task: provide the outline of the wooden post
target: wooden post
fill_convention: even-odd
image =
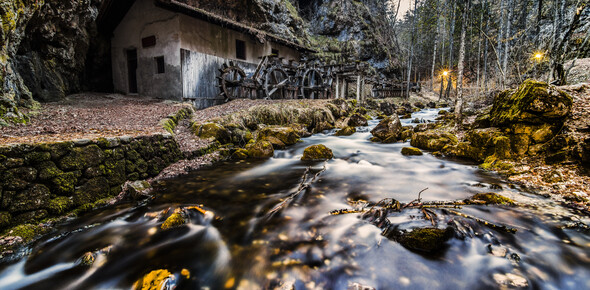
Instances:
[[[337,93],[339,93],[340,79],[337,74],[336,77],[336,99],[340,98],[340,95]]]
[[[361,95],[360,97],[361,92],[361,88],[360,90],[361,84],[361,78],[360,74],[358,75],[357,76],[357,98],[356,96],[357,101],[360,101]]]
[[[363,101],[365,100],[364,89],[365,84],[365,80],[363,77],[361,80],[361,97]]]

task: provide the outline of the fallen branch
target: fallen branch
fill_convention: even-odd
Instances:
[[[500,224],[498,224],[482,219],[469,215],[456,211],[447,209],[443,209],[444,212],[447,212],[455,215],[474,220],[477,222],[496,230],[502,230],[509,233],[516,233],[517,229],[506,225]]]
[[[314,175],[309,182],[306,182],[307,177],[310,171],[311,171],[311,167],[307,167],[302,176],[302,179],[296,192],[291,194],[282,201],[276,205],[267,213],[266,217],[269,218],[284,208],[294,200],[297,196],[311,185],[319,176],[322,173],[326,170],[325,162],[323,168]]]

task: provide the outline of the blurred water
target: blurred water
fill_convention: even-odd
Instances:
[[[205,287],[211,289],[233,288],[250,289],[271,288],[285,282],[299,289],[344,289],[356,283],[381,289],[502,289],[502,282],[524,283],[528,289],[590,289],[590,240],[586,232],[570,229],[559,229],[559,225],[574,218],[574,213],[544,198],[514,189],[494,174],[482,171],[470,162],[437,158],[429,154],[407,157],[399,153],[409,143],[381,144],[368,142],[370,129],[378,123],[374,119],[367,127],[360,127],[355,135],[335,138],[332,131],[314,135],[287,149],[275,152],[275,158],[224,163],[168,181],[158,192],[157,198],[144,205],[125,204],[96,211],[59,227],[59,232],[38,242],[23,259],[2,265],[0,269],[0,289],[99,289],[128,288],[146,273],[156,269],[167,269],[174,274],[178,288],[197,289]],[[413,201],[424,188],[422,198],[427,201],[465,199],[476,193],[493,191],[530,205],[525,207],[483,206],[464,207],[461,212],[494,222],[509,224],[519,230],[514,234],[497,231],[474,222],[457,219],[468,227],[466,239],[453,238],[449,241],[447,250],[436,256],[415,253],[380,235],[381,230],[354,214],[331,216],[330,211],[350,207],[349,200],[378,201],[385,198],[394,198],[402,202]],[[192,212],[189,226],[164,231],[159,228],[164,220],[148,213],[200,204],[221,218],[213,220]],[[320,143],[334,150],[335,159],[325,162],[300,162],[304,147]],[[429,225],[417,208],[389,215],[389,220],[403,228]],[[317,180],[306,179],[310,186],[292,199],[283,210],[270,216],[271,209],[298,191],[304,173],[309,166],[312,174],[320,172]],[[111,253],[99,257],[91,268],[77,263],[85,252],[98,250],[112,245]],[[439,110],[429,109],[412,116],[427,120],[434,118]],[[441,223],[453,220],[438,210]],[[180,276],[183,268],[191,273],[189,280]]]

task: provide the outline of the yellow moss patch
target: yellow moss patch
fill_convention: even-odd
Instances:
[[[161,226],[161,229],[166,230],[177,227],[185,225],[187,222],[180,212],[174,212],[173,214],[169,216]]]
[[[169,279],[174,280],[174,276],[167,270],[163,269],[155,270],[147,274],[142,278],[134,283],[133,289],[137,290],[141,289],[142,290],[154,290],[167,289],[165,286]]]
[[[492,192],[488,192],[490,193],[479,193],[473,196],[470,200],[471,202],[476,201],[475,204],[480,202],[476,202],[479,201],[487,205],[490,204],[499,204],[514,205],[515,202],[509,198],[503,196]]]

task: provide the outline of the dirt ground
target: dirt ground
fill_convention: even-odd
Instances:
[[[25,125],[19,124],[8,127],[0,127],[0,145],[24,143],[53,142],[78,139],[92,139],[103,137],[148,135],[167,132],[158,124],[161,120],[169,115],[177,112],[183,105],[182,103],[148,98],[126,96],[118,94],[90,93],[70,95],[60,102],[48,103],[43,103],[39,109],[28,111],[31,116],[30,122]],[[193,119],[195,121],[202,121],[227,115],[254,105],[272,102],[263,100],[237,100],[225,104],[197,111]]]
[[[0,145],[14,143],[27,143],[50,142],[78,139],[91,139],[101,137],[123,136],[127,135],[132,136],[147,135],[166,132],[158,125],[159,121],[168,115],[179,110],[179,104],[173,102],[135,97],[129,97],[117,94],[86,93],[69,96],[65,99],[59,102],[41,104],[41,108],[30,112],[31,118],[30,123],[23,125],[16,125],[8,127],[0,127]]]

